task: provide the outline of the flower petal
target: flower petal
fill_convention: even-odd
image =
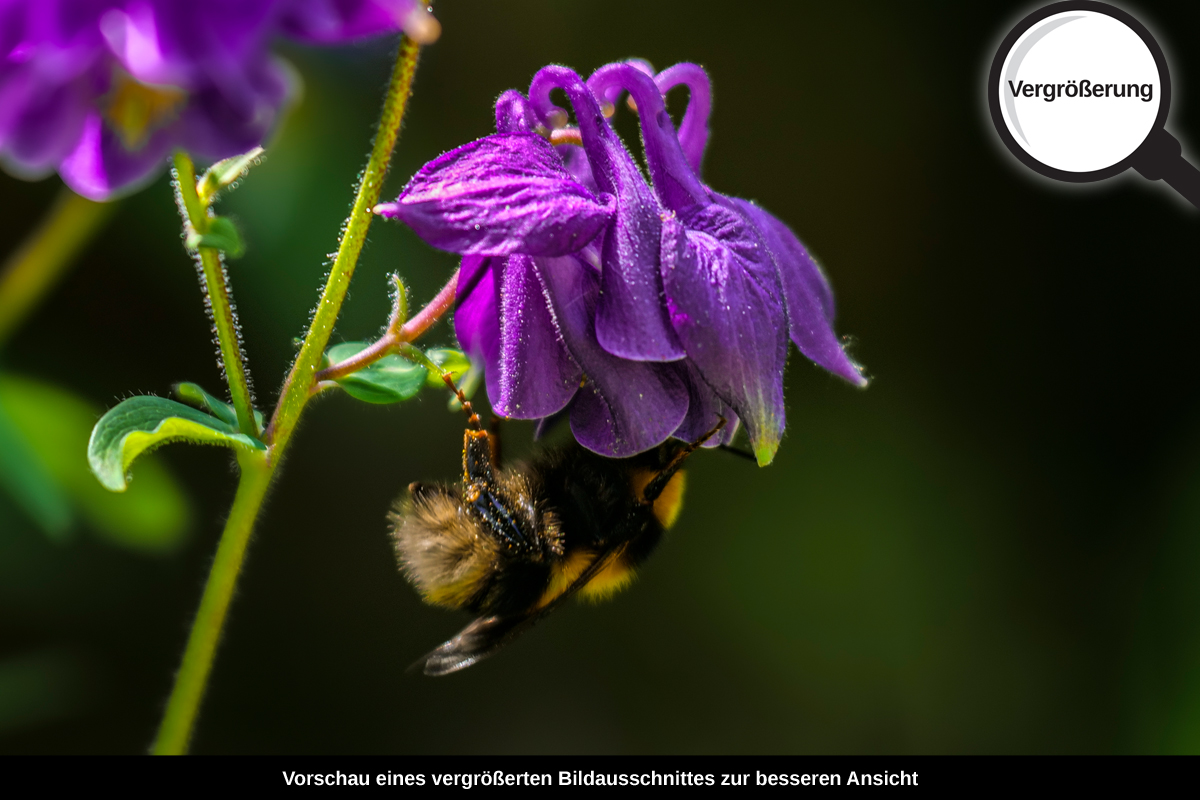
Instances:
[[[460,347],[473,358],[483,361],[489,399],[494,407],[500,400],[500,326],[498,304],[498,270],[500,258],[476,256],[464,256],[460,266],[456,291],[454,319],[455,331]]]
[[[649,449],[668,439],[686,417],[689,399],[679,364],[638,362],[615,357],[596,342],[594,327],[601,283],[594,272],[573,258],[539,258],[534,261],[558,330],[567,349],[586,377],[571,406],[571,425],[577,441],[586,448],[605,456],[626,457]]]
[[[96,201],[105,201],[118,194],[134,191],[149,181],[164,167],[171,148],[171,140],[167,131],[159,131],[137,153],[126,150],[117,134],[103,124],[98,112],[91,111],[85,121],[82,134],[74,149],[60,163],[58,171],[64,182],[77,194]]]
[[[202,86],[190,95],[180,118],[169,129],[174,141],[199,159],[215,161],[246,152],[263,143],[280,121],[286,107],[299,95],[299,77],[285,60],[274,58],[263,58],[258,64],[244,69],[243,92],[237,102],[232,101],[230,95],[215,85]]]
[[[537,119],[536,113],[525,96],[514,90],[507,90],[498,98],[495,111],[497,133],[534,132],[540,127],[545,130]],[[582,148],[576,145],[555,145],[555,149],[568,173],[595,196],[601,194],[592,175],[586,154]]]
[[[602,252],[601,294],[596,314],[595,336],[604,349],[615,356],[636,361],[666,361],[684,358],[684,351],[670,325],[662,301],[662,282],[659,267],[660,205],[627,150],[602,113],[595,96],[576,73],[564,67],[552,66],[541,69],[532,81],[528,99],[543,118],[566,115],[549,100],[551,91],[562,88],[573,106],[593,178],[600,190],[616,196],[615,214],[605,234]]]
[[[81,137],[87,114],[100,87],[94,74],[103,63],[104,47],[97,22],[104,9],[95,5],[64,8],[58,3],[0,2],[0,64],[0,160],[7,171],[27,180],[41,179],[53,171]]]
[[[531,257],[523,255],[512,255],[503,260],[501,275],[499,394],[493,408],[501,415],[523,419],[536,419],[550,416],[562,410],[578,392],[583,372],[573,360],[561,341]],[[574,269],[583,270],[588,268],[577,262]],[[564,256],[563,261],[574,260]]]
[[[0,107],[10,115],[9,135],[0,134],[0,156],[7,170],[18,176],[31,179],[40,179],[54,171],[58,164],[76,146],[86,121],[89,101],[85,87],[77,81],[57,86],[31,86],[3,88],[32,90],[24,103],[12,103],[5,109],[5,103],[15,99],[11,95],[17,92],[0,91]]]
[[[861,373],[861,368],[847,356],[832,326],[835,313],[834,299],[828,280],[791,230],[779,220],[746,199],[717,197],[723,204],[741,211],[761,233],[777,264],[787,310],[791,338],[804,355],[822,367],[856,385],[865,386],[868,381]]]
[[[226,102],[248,114],[256,98],[253,73],[264,55],[279,3],[275,0],[206,0],[202,2],[178,2],[174,0],[145,0],[135,3],[113,3],[100,19],[100,27],[109,50],[127,72],[143,84],[176,87],[190,92],[213,85],[225,96]]]
[[[453,150],[422,167],[395,202],[376,206],[376,213],[402,220],[427,242],[438,248],[464,254],[495,255],[522,253],[533,255],[563,255],[580,249],[598,234],[613,215],[613,198],[603,195],[598,198],[570,177],[550,144],[537,135],[522,133],[491,135]]]
[[[741,216],[715,205],[700,209],[693,215],[682,220],[664,218],[663,255],[664,281],[673,324],[696,367],[721,400],[733,407],[746,425],[757,460],[763,466],[772,460],[785,426],[783,375],[787,354],[786,317],[773,264],[756,231]]]
[[[97,109],[89,111],[75,145],[58,166],[64,182],[78,193],[93,200],[105,200],[137,190],[163,169],[172,150],[181,146],[199,160],[213,161],[243,153],[259,145],[274,126],[293,89],[290,72],[277,61],[265,59],[255,69],[247,71],[254,100],[250,109],[230,103],[228,96],[214,86],[205,86],[189,95],[178,117],[147,135],[145,141],[131,147]]]
[[[415,0],[293,0],[287,7],[281,19],[281,28],[291,37],[311,43],[333,44],[397,31],[416,5]]]
[[[672,436],[689,443],[695,442],[714,428],[722,417],[726,420],[726,425],[720,432],[703,443],[703,447],[714,447],[731,442],[736,434],[739,424],[739,419],[735,411],[719,397],[707,383],[695,365],[689,360],[684,360],[683,364],[686,371],[685,376],[689,394],[689,404],[687,416]]]

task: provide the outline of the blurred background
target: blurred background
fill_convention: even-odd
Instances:
[[[720,192],[755,199],[792,226],[828,270],[839,301],[839,323],[874,382],[859,392],[792,353],[788,374],[789,435],[768,469],[714,451],[693,459],[684,515],[633,587],[605,605],[570,604],[494,659],[445,680],[404,673],[409,663],[456,632],[468,618],[423,606],[397,571],[383,516],[407,482],[457,476],[463,421],[436,391],[399,406],[369,406],[338,392],[311,405],[253,540],[194,738],[193,752],[561,752],[565,753],[1018,752],[1195,752],[1200,749],[1200,382],[1186,355],[1196,340],[1198,214],[1166,190],[1132,176],[1081,189],[1040,182],[1001,149],[984,111],[983,77],[999,39],[1031,5],[942,3],[444,2],[436,6],[445,34],[424,54],[386,197],[430,157],[491,131],[493,98],[553,61],[587,73],[607,61],[643,56],[660,69],[684,59],[707,66],[716,94],[704,179]],[[0,494],[0,752],[144,752],[155,732],[236,482],[228,451],[178,446],[158,451],[159,470],[138,466],[124,506],[91,501],[81,474],[88,428],[100,411],[135,393],[167,394],[182,379],[225,391],[166,178],[130,199],[0,356],[11,417],[70,405],[80,440],[40,445],[72,489],[78,511],[63,534],[48,537],[13,500]],[[229,265],[260,405],[269,409],[303,332],[366,154],[395,42],[332,50],[282,48],[304,78],[305,93],[260,165],[222,205],[242,226],[249,252]],[[399,269],[419,303],[431,297],[456,264],[397,224],[376,222],[334,340],[372,338],[388,315],[385,274]],[[1200,154],[1200,55],[1200,6],[1148,2],[1130,7],[1159,37],[1173,65],[1172,130]],[[0,251],[14,249],[61,189],[57,178],[31,185],[0,174]],[[532,428],[514,423],[505,434],[511,452],[529,452]],[[635,146],[634,116],[622,112],[618,127]],[[454,342],[443,324],[426,341]]]

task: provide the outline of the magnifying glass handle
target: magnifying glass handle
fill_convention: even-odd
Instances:
[[[1200,171],[1181,156],[1182,149],[1178,140],[1160,127],[1152,132],[1134,157],[1133,167],[1148,180],[1163,180],[1200,210]]]

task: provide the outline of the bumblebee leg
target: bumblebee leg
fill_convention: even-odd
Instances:
[[[698,440],[687,445],[647,484],[643,491],[643,503],[652,505],[666,487],[670,480],[681,467],[688,456],[726,426],[727,420],[721,416],[716,426],[706,433]]]
[[[464,488],[474,487],[478,490],[489,489],[495,485],[495,472],[491,437],[486,431],[467,429],[464,434],[463,471]],[[477,492],[467,491],[468,497]]]
[[[463,480],[468,497],[478,494],[480,490],[491,487],[495,482],[494,466],[496,462],[496,446],[493,442],[493,437],[483,429],[478,416],[466,396],[455,384],[453,379],[449,373],[443,373],[441,378],[456,395],[468,417],[468,428],[465,432],[463,458],[464,475]]]

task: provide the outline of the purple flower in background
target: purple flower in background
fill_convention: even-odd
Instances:
[[[267,48],[277,34],[312,43],[337,43],[405,28],[416,37],[437,37],[437,23],[414,0],[0,0],[0,160],[9,173],[35,180],[57,170],[69,187],[86,197],[100,201],[137,188],[157,174],[174,148],[183,148],[202,160],[217,160],[253,149],[275,128],[294,87],[291,70]]]
[[[535,75],[527,98],[509,91],[497,102],[497,133],[449,152],[421,169],[394,203],[380,205],[378,213],[399,218],[434,246],[463,254],[456,324],[461,344],[486,361],[489,397],[501,415],[541,419],[569,407],[572,429],[581,444],[605,455],[626,456],[655,446],[667,438],[696,439],[722,416],[744,422],[760,465],[771,461],[784,431],[783,375],[789,338],[814,362],[859,386],[867,383],[833,332],[833,296],[823,274],[788,227],[750,202],[720,195],[702,184],[697,174],[708,138],[709,82],[701,67],[680,63],[653,78],[643,61],[603,66],[586,83],[568,68],[548,66]],[[627,90],[639,113],[651,181],[649,185],[604,115]],[[664,107],[664,92],[682,83],[692,95],[678,133]],[[572,107],[579,129],[563,129],[568,115],[549,100],[551,91],[563,90]]]

